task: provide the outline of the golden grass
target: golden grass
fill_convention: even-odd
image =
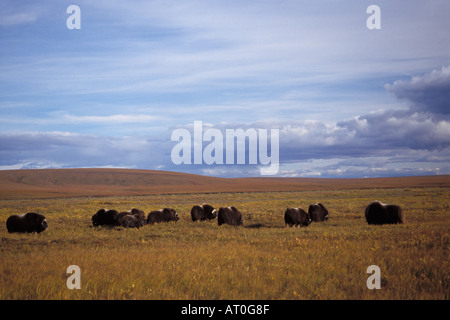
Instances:
[[[329,190],[318,191],[160,195],[118,197],[11,200],[1,201],[0,218],[1,259],[0,264],[0,299],[450,299],[449,253],[450,201],[448,188],[424,188],[413,188]],[[91,216],[100,208],[104,207],[127,210],[134,206],[148,212],[165,206],[176,208],[181,218],[177,223],[148,225],[138,229],[92,227]],[[245,227],[217,226],[217,221],[191,223],[189,213],[192,205],[208,202],[216,207],[234,205],[242,211]],[[287,206],[307,206],[319,200],[330,210],[330,220],[324,223],[312,223],[308,228],[286,228],[282,217]],[[365,206],[374,199],[402,205],[407,223],[402,225],[368,226],[363,215]],[[40,234],[8,234],[5,225],[8,215],[35,210],[47,216],[50,229]],[[382,286],[381,290],[368,290],[366,268],[373,263],[381,268]],[[68,290],[66,268],[73,264],[81,267],[81,290]]]

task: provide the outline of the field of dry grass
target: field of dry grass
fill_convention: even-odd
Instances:
[[[123,196],[3,199],[0,205],[0,251],[0,299],[235,299],[441,299],[450,299],[449,253],[450,201],[448,186],[404,187],[349,189],[331,189],[307,191],[239,192],[176,194],[133,195]],[[165,207],[174,207],[180,215],[179,222],[148,225],[138,229],[92,227],[91,216],[102,207],[126,210],[135,207],[148,211]],[[208,202],[216,207],[234,205],[243,213],[244,227],[217,226],[217,221],[192,223],[189,213],[192,205]],[[308,228],[286,228],[282,217],[287,206],[304,207],[319,200],[328,208],[331,217],[326,223],[312,223]],[[407,224],[399,225],[369,226],[364,219],[364,207],[374,199],[402,205]],[[49,229],[40,234],[8,234],[4,223],[10,214],[38,211],[47,217]],[[367,276],[366,270],[369,265],[378,265],[381,270],[381,290],[369,290],[366,285]],[[70,265],[78,265],[81,269],[81,289],[68,290],[66,268]]]

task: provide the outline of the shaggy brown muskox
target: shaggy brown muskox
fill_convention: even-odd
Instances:
[[[299,224],[300,226],[301,227],[305,226],[307,227],[311,222],[310,215],[301,208],[287,208],[285,212],[284,218],[286,226],[289,225],[291,228],[294,224],[296,228]]]
[[[115,224],[119,226],[122,225],[123,218],[131,213],[128,211],[123,211],[125,212],[121,212],[116,215],[115,220]]]
[[[316,203],[309,206],[308,211],[311,220],[315,222],[322,222],[326,220],[328,220],[329,216],[328,210],[320,203]]]
[[[225,207],[223,207],[219,209],[218,216],[218,225],[226,224],[236,226],[241,226],[243,225],[243,221],[241,212],[239,210],[232,206],[224,208]]]
[[[7,229],[9,233],[18,232],[23,232],[21,233],[28,232],[28,233],[35,232],[40,233],[48,228],[48,224],[46,218],[42,214],[31,212],[23,214],[17,215],[13,215],[8,218],[6,222]]]
[[[92,217],[92,222],[94,227],[101,225],[117,225],[117,218],[118,212],[115,210],[101,209],[98,211]]]
[[[211,206],[207,204],[204,204],[200,206],[199,205],[195,205],[191,210],[191,217],[194,222],[198,220],[202,221],[215,219],[217,215],[217,210],[216,210]]]
[[[137,228],[141,227],[145,225],[145,218],[144,220],[139,217],[139,216],[131,214],[129,214],[124,216],[121,222],[121,225],[125,228]]]
[[[391,204],[385,204],[379,201],[374,201],[367,206],[365,210],[365,214],[366,220],[369,224],[381,225],[382,224],[400,224],[404,223],[404,218],[402,210],[400,206]]]
[[[168,208],[164,208],[164,209],[153,211],[148,214],[147,220],[147,224],[151,224],[163,222],[178,221],[179,219],[178,215],[175,210],[176,209]]]
[[[138,218],[146,220],[145,219],[145,212],[142,210],[135,208],[133,208],[128,211],[133,215],[137,216]]]
[[[123,221],[126,216],[133,216],[137,219],[139,226],[142,226],[146,224],[146,221],[145,212],[141,210],[134,208],[133,208],[128,211],[118,213],[116,217],[116,224],[125,227]],[[130,221],[134,221],[136,219],[128,219],[127,225],[129,225]]]

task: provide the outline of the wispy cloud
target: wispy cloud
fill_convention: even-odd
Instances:
[[[1,13],[0,18],[0,26],[3,27],[20,25],[25,24],[34,23],[37,19],[37,15],[36,15],[32,13],[17,13],[13,14],[7,15]]]
[[[161,142],[153,138],[134,136],[110,137],[64,132],[13,132],[11,133],[0,133],[0,166],[6,167],[11,166],[18,166],[29,167],[30,163],[37,164],[41,167],[97,167],[102,166],[135,168],[133,167],[150,168],[161,164],[161,158],[154,157],[155,150],[164,150],[164,146],[161,146]]]
[[[78,116],[66,114],[62,117],[63,121],[79,123],[100,123],[98,124],[105,123],[109,124],[132,123],[146,123],[148,124],[157,119],[159,119],[155,116],[147,115],[125,115],[121,114],[102,116]]]

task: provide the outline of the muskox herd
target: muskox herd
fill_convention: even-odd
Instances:
[[[116,210],[101,209],[96,212],[92,217],[92,223],[94,227],[104,225],[118,226],[129,227],[134,227],[138,228],[146,224],[145,212],[135,208],[133,208],[128,211],[120,212],[120,213]]]
[[[295,226],[306,227],[312,222],[322,222],[328,220],[329,216],[328,211],[323,204],[319,203],[315,203],[310,205],[307,212],[301,208],[286,208],[284,219],[285,219],[285,224],[290,227]]]
[[[138,228],[148,224],[174,221],[175,222],[179,220],[179,217],[175,209],[171,208],[164,208],[159,210],[151,211],[146,218],[145,213],[141,210],[133,208],[128,211],[123,212],[119,212],[115,210],[101,209],[92,216],[92,222],[95,227],[100,225],[121,226],[127,228],[134,227]],[[191,218],[193,222],[198,221],[212,220],[217,217],[218,221],[218,225],[226,224],[236,226],[244,225],[241,212],[233,206],[222,208],[218,211],[208,204],[195,205],[191,210]]]
[[[162,222],[178,221],[179,217],[175,209],[171,208],[165,208],[149,212],[146,218],[145,211],[133,208],[127,211],[119,212],[113,209],[99,209],[92,217],[92,223],[94,227],[101,226],[121,226],[125,228],[139,228],[147,224],[161,223]],[[242,213],[233,206],[227,207],[221,207],[218,211],[208,204],[194,206],[191,210],[191,218],[193,222],[217,219],[219,226],[225,224],[236,226],[243,226],[243,221]],[[400,206],[392,204],[385,204],[379,201],[374,201],[367,206],[365,210],[365,216],[367,223],[371,225],[394,224],[400,224],[404,223],[404,218],[402,210]],[[315,203],[310,205],[307,212],[301,208],[287,208],[284,215],[284,219],[286,226],[295,226],[306,227],[313,222],[322,222],[328,220],[330,214],[323,204],[319,203]],[[40,233],[48,228],[48,224],[46,218],[41,214],[33,212],[29,212],[21,215],[13,215],[8,218],[6,222],[7,229],[10,233],[15,232],[28,233],[35,232]]]
[[[161,222],[178,221],[179,219],[178,215],[174,209],[170,208],[166,208],[159,210],[151,211],[146,218],[144,211],[134,208],[133,208],[128,211],[120,212],[120,213],[116,210],[102,209],[98,210],[92,217],[92,223],[94,227],[102,225],[119,226],[127,228],[138,228],[148,224],[152,224]]]

